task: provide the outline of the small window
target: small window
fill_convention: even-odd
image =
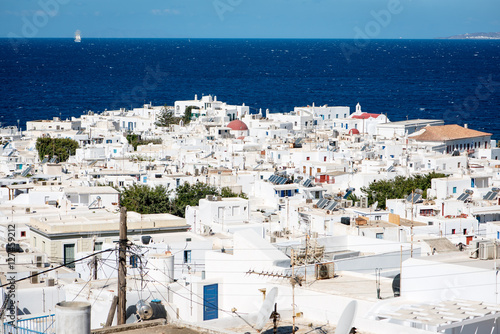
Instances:
[[[21,237],[26,237],[26,231],[21,231],[20,234]]]
[[[101,251],[103,246],[103,242],[95,242],[95,248],[94,246],[95,251]]]
[[[456,234],[456,229],[452,229],[452,234]]]
[[[191,263],[191,250],[185,250],[184,253],[184,263]]]
[[[434,222],[433,221],[429,221],[428,224],[430,226],[434,225]]]
[[[453,187],[453,194],[456,194],[457,192],[457,187]]]
[[[384,233],[376,233],[376,238],[379,239],[383,239],[384,237]]]

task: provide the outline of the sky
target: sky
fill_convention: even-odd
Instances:
[[[431,38],[478,32],[500,32],[500,0],[288,0],[58,0],[0,0],[0,37],[22,38],[73,37],[76,30],[80,30],[82,38],[270,38],[411,38]]]

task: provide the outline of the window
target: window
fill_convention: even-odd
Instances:
[[[327,158],[325,155],[324,160],[325,163],[327,159]]]
[[[457,187],[453,187],[453,194],[456,194],[457,192]]]
[[[191,250],[185,250],[184,253],[184,258],[183,256],[184,262],[185,263],[191,263]]]
[[[339,115],[337,113],[336,116],[337,120],[339,117]]]
[[[463,235],[467,235],[467,229],[463,229]]]
[[[456,229],[452,229],[452,234],[456,234]]]
[[[306,157],[306,160],[309,161],[310,159],[310,157]]]
[[[26,231],[21,231],[20,234],[21,237],[26,237]]]
[[[103,242],[95,242],[95,246],[94,247],[95,251],[99,251],[102,250],[103,244]]]
[[[376,238],[379,239],[383,239],[384,237],[384,233],[376,233]]]
[[[124,186],[124,181],[119,181],[119,185],[120,187]]]
[[[317,168],[317,173],[320,173],[321,172],[321,168]]]
[[[434,222],[433,221],[429,221],[428,224],[429,226],[433,226],[434,224]]]
[[[73,268],[75,267],[75,263],[69,263],[72,262],[75,260],[75,244],[65,244],[63,247],[64,265],[69,268]]]

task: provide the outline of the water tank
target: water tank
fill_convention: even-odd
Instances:
[[[147,266],[149,270],[149,274],[153,280],[167,284],[173,282],[174,278],[174,255],[170,253],[168,254],[151,254],[148,262]]]
[[[150,242],[152,238],[151,236],[141,236],[141,240],[144,245],[148,245]]]
[[[91,330],[91,305],[87,302],[65,301],[56,304],[56,324],[57,322],[56,334],[90,334]]]
[[[136,305],[137,311],[137,313],[142,320],[149,320],[153,315],[153,311],[152,307],[148,303],[143,300],[139,300]]]
[[[350,217],[341,217],[341,223],[345,225],[350,225]]]

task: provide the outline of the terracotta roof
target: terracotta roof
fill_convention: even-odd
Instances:
[[[360,134],[359,130],[355,129],[351,129],[350,131],[349,129],[349,134],[351,135],[355,135]]]
[[[247,125],[243,122],[239,120],[233,120],[226,126],[232,130],[243,131],[248,130],[248,129]]]
[[[382,115],[380,114],[366,113],[363,113],[359,114],[355,114],[351,115],[351,118],[360,119],[377,118]]]
[[[465,128],[455,124],[449,124],[451,125],[435,126],[427,126],[412,136],[409,137],[418,141],[444,141],[462,139],[472,138],[486,136],[490,136],[493,134]]]

